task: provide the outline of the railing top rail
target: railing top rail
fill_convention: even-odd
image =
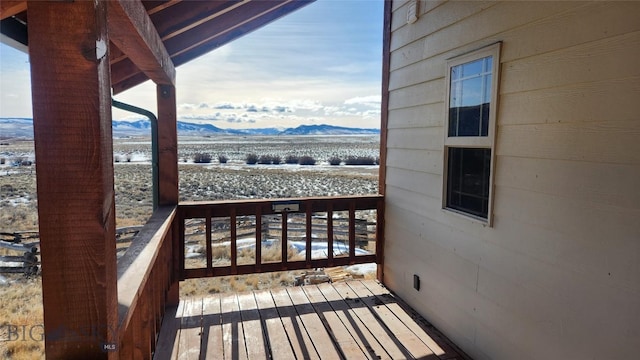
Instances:
[[[119,325],[121,329],[126,327],[133,311],[132,307],[136,305],[140,290],[148,279],[152,267],[156,262],[160,246],[171,229],[175,216],[175,206],[165,206],[157,209],[147,223],[139,232],[136,236],[136,241],[134,241],[123,257],[118,262],[118,281]]]
[[[369,195],[357,195],[335,196],[304,197],[294,198],[271,198],[249,199],[220,200],[208,201],[181,201],[178,206],[181,207],[204,206],[227,206],[237,204],[255,204],[279,202],[285,201],[298,202],[320,201],[321,202],[335,202],[351,200],[360,200],[373,199],[378,200],[384,198],[384,196],[380,194],[371,194]]]
[[[333,211],[345,211],[349,210],[351,205],[355,203],[355,210],[375,209],[378,202],[382,200],[385,196],[377,194],[372,195],[333,196],[323,197],[289,198],[261,199],[247,199],[214,201],[182,202],[178,205],[178,209],[182,217],[186,218],[203,217],[210,216],[215,217],[230,216],[230,209],[233,208],[238,216],[255,214],[256,208],[260,208],[261,214],[264,215],[277,214],[282,212],[273,206],[277,204],[297,204],[298,207],[286,210],[289,213],[305,213],[310,206],[312,212],[321,212],[326,211],[330,208]]]

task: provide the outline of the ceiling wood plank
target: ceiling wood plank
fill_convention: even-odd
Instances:
[[[146,74],[140,70],[138,66],[132,62],[130,58],[126,57],[119,61],[112,64],[111,67],[111,76],[112,86],[121,82],[139,73]],[[147,75],[145,75],[146,80],[147,79],[151,78]]]
[[[212,20],[180,35],[165,41],[165,46],[171,41],[172,50],[167,49],[171,54],[174,65],[178,66],[230,42],[314,1],[314,0],[282,0],[278,1],[256,1],[247,3]],[[150,79],[140,71],[132,76],[128,76],[114,80],[113,76],[117,63],[112,68],[112,83],[113,93],[117,94]],[[186,44],[180,44],[176,39],[187,42]],[[185,37],[185,34],[190,34],[190,37]]]
[[[298,1],[286,0],[276,0],[272,1],[256,1],[247,3],[228,12],[223,15],[179,35],[166,40],[165,45],[172,57],[198,46],[203,43],[243,25],[251,22],[266,14],[274,11],[278,8],[289,3],[295,3]]]
[[[167,39],[189,30],[203,23],[223,14],[232,9],[243,4],[243,0],[220,0],[216,1],[196,2],[184,2],[177,4],[169,9],[169,11],[160,11],[150,16],[163,40]],[[249,1],[245,0],[244,3]]]
[[[175,68],[171,59],[144,7],[140,1],[124,0],[108,1],[108,23],[110,40],[147,76],[158,84],[175,84]],[[116,65],[123,61],[112,65],[112,77],[125,78],[130,74],[113,73],[113,71],[118,71]]]
[[[176,55],[172,54],[173,62],[178,66],[216,49],[223,45],[228,43],[264,26],[293,11],[310,3],[309,1],[291,1],[260,16],[254,18],[250,21],[238,23],[238,26],[233,26],[218,35],[203,42],[199,43],[197,47],[191,47],[187,50],[183,51]]]
[[[19,13],[27,10],[27,1],[12,1],[2,0],[0,3],[0,20],[13,16]]]
[[[115,96],[120,93],[130,89],[133,87],[143,83],[150,79],[142,72],[138,72],[132,76],[122,80],[116,83],[112,81],[112,91]]]
[[[183,0],[155,0],[151,1],[142,1],[143,4],[149,15],[156,13],[174,5],[182,1]]]

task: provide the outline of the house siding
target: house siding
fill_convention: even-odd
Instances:
[[[393,1],[391,21],[389,92],[386,147],[385,212],[385,284],[406,300],[471,356],[477,359],[602,359],[638,357],[640,338],[640,2],[498,2],[420,1],[418,22],[406,24],[407,1]],[[492,227],[442,209],[446,60],[497,42],[502,42],[495,152],[493,219]],[[413,274],[421,276],[421,291],[413,290]]]

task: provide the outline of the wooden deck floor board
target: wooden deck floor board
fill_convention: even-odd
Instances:
[[[255,359],[264,359],[266,354],[268,354],[268,349],[266,346],[263,332],[261,319],[253,293],[245,293],[241,294],[238,294],[238,301],[243,325],[246,348],[248,357],[250,360]]]
[[[345,283],[336,283],[334,287],[346,303],[349,305],[353,312],[366,327],[367,330],[380,342],[382,346],[392,359],[404,359],[411,358],[411,355],[398,340],[393,335],[388,329],[381,324],[368,307],[362,305],[361,301],[353,290]]]
[[[255,297],[258,308],[264,323],[265,334],[268,341],[271,355],[273,360],[286,360],[295,359],[293,347],[298,344],[292,344],[289,340],[285,327],[277,311],[274,301],[270,292],[256,292]]]
[[[216,295],[217,296],[210,296],[203,299],[203,304],[201,345],[202,347],[200,357],[201,360],[208,359],[224,359],[224,347],[222,325],[222,314],[220,297]]]
[[[179,350],[180,348],[178,359],[181,360],[198,360],[200,353],[200,340],[201,328],[202,306],[202,299],[196,299],[190,299],[185,302],[184,309],[181,320],[180,329],[181,335],[179,341]]]
[[[311,285],[302,288],[311,304],[322,321],[332,340],[340,350],[342,356],[346,359],[367,359],[366,355],[364,351],[355,340],[352,334],[332,308],[318,288],[319,287]]]
[[[360,282],[352,282],[347,285],[355,292],[358,297],[374,314],[391,332],[407,350],[413,358],[420,359],[438,359],[431,350],[402,322],[397,317],[397,316],[364,285]]]
[[[333,286],[321,286],[319,289],[332,308],[352,334],[358,344],[364,349],[371,359],[375,359],[388,360],[392,359],[385,349],[367,327],[360,319],[351,308],[343,299]]]
[[[225,359],[229,359],[248,360],[244,335],[244,329],[238,303],[236,293],[230,296],[226,296],[221,299],[222,321],[224,352]]]
[[[376,282],[363,283],[363,284],[379,301],[386,305],[387,308],[410,330],[437,356],[441,356],[445,354],[445,350],[434,340],[432,338],[433,334],[429,334],[420,326],[414,320],[398,303],[396,299],[391,295],[389,291]]]
[[[289,339],[291,343],[297,359],[320,359],[315,347],[295,309],[287,292],[284,288],[272,290],[272,295],[279,314],[284,325]]]
[[[336,359],[341,358],[330,335],[327,331],[322,321],[311,304],[301,287],[296,287],[292,288],[286,288],[291,300],[307,332],[312,339],[315,348],[321,359]]]
[[[446,339],[425,321],[418,318],[416,313],[377,282],[365,280],[315,285],[293,288],[283,288],[238,294],[219,294],[201,298],[183,299],[178,307],[169,309],[163,322],[154,359],[225,359],[229,360],[258,359],[410,359],[470,359],[447,343]]]

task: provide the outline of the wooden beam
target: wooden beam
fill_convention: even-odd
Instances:
[[[117,359],[117,351],[108,351],[117,341],[117,293],[114,190],[110,84],[108,55],[107,6],[104,0],[68,2],[29,1],[30,58],[37,178],[40,243],[42,255],[42,277],[46,357],[53,359]]]
[[[27,10],[27,1],[22,1],[2,0],[0,3],[0,20],[13,16],[19,13]]]
[[[178,183],[178,164],[177,141],[177,119],[175,87],[167,85],[157,85],[158,121],[158,144],[159,150],[158,154],[159,192],[159,205],[177,205],[179,196]]]
[[[108,2],[108,17],[109,35],[114,44],[149,78],[158,84],[175,85],[175,69],[173,63],[143,5],[139,0],[115,0]],[[117,67],[120,62],[112,65],[112,75],[117,78],[126,78],[129,68],[121,69]]]

